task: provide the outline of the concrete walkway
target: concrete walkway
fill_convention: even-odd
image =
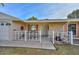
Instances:
[[[27,41],[29,42],[21,41],[0,41],[0,46],[9,47],[23,47],[36,48],[47,49],[56,50],[56,49],[52,43],[53,42],[48,41],[44,41],[40,43],[40,41]]]

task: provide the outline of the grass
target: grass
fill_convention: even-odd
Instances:
[[[56,50],[48,50],[42,49],[28,48],[18,48],[4,47],[0,47],[0,54],[3,55],[78,55],[79,53],[79,46],[65,45],[56,45],[54,46],[58,49]]]

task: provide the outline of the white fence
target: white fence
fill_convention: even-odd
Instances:
[[[72,31],[70,31],[70,43],[71,45],[75,45],[79,46],[79,38],[75,36],[74,36]]]
[[[57,44],[62,44],[60,43],[65,44],[73,44],[73,35],[72,31],[68,32],[54,32],[53,38],[54,36],[54,42]]]
[[[26,41],[24,42],[33,41],[39,41],[40,43],[43,42],[47,41],[45,42],[50,41],[54,44],[56,41],[62,42],[68,44],[73,44],[73,35],[72,31],[68,32],[59,32],[49,31],[46,33],[45,31],[45,33],[41,31],[36,32],[34,31],[15,31],[15,36],[14,34],[15,39],[13,40],[20,41]]]
[[[74,36],[72,31],[68,32],[54,32],[54,37],[58,36],[59,33],[59,35],[61,40],[59,41],[66,43],[67,45],[67,43],[72,45],[76,45],[79,46],[79,37]],[[57,41],[57,43],[58,43],[58,42]]]
[[[49,31],[46,33],[45,33],[41,31],[35,32],[37,31],[15,31],[14,33],[15,33],[14,35],[15,39],[13,40],[20,41],[26,41],[24,42],[33,41],[39,41],[41,44],[41,42],[45,42],[46,40],[46,42],[49,41],[51,41],[54,45],[54,31]]]
[[[72,44],[75,45],[79,46],[79,37],[73,36]]]

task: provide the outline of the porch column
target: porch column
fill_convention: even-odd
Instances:
[[[41,42],[41,30],[39,31],[40,39],[40,44]]]
[[[79,37],[79,23],[76,23],[76,36]]]
[[[73,44],[73,31],[70,31],[70,43]]]
[[[52,31],[53,37],[53,45],[54,43],[54,31]]]
[[[27,31],[25,29],[25,43],[27,40]]]

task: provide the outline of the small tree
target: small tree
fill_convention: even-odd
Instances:
[[[32,17],[27,20],[39,20],[34,16],[32,16]]]

